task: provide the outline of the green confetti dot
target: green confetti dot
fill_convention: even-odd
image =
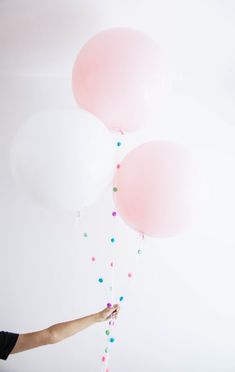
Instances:
[[[108,347],[105,348],[105,353],[108,353]]]
[[[105,333],[108,337],[110,335],[110,331],[108,330],[106,330]]]
[[[87,235],[86,231],[83,235],[84,237],[88,237],[88,233]]]
[[[117,187],[113,187],[113,192],[117,192],[118,190],[118,188]]]
[[[138,251],[139,256],[141,253],[142,255],[142,250],[140,248]]]

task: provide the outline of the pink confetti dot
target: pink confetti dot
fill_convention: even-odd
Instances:
[[[95,262],[96,258],[95,260],[95,257],[93,257],[91,258],[92,262]]]
[[[102,362],[105,362],[106,361],[106,357],[104,355],[102,358]]]
[[[114,211],[112,213],[113,218],[114,217],[118,214]]]
[[[117,169],[120,169],[120,164],[117,164]]]
[[[105,372],[109,372],[109,371],[108,367],[105,371]]]
[[[132,278],[132,273],[128,273],[128,277],[131,278]]]

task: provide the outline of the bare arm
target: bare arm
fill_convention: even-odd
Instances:
[[[59,342],[68,337],[72,336],[77,333],[85,329],[98,322],[104,321],[108,319],[113,316],[116,318],[120,309],[118,305],[114,305],[114,306],[110,308],[106,308],[102,311],[82,318],[56,324],[49,327],[43,330],[31,333],[20,334],[16,344],[11,353],[13,354],[41,346],[49,344],[53,344]]]

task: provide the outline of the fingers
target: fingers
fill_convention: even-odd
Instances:
[[[120,306],[117,304],[116,304],[111,307],[106,308],[105,311],[107,315],[107,317],[108,319],[113,318],[117,319],[117,317],[119,313],[120,310]]]
[[[107,308],[105,308],[105,310],[110,312],[111,313],[115,311],[117,311],[121,308],[120,307],[118,304],[114,304],[112,307],[110,303],[110,306],[107,306]]]
[[[112,314],[111,312],[112,318],[118,319],[117,318],[120,311],[120,306],[117,304],[115,304],[112,308]]]
[[[117,310],[120,309],[120,305],[118,304],[114,304],[111,309],[113,310]]]

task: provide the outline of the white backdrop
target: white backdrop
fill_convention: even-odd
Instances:
[[[97,283],[98,274],[107,275],[103,265],[107,260],[107,242],[114,229],[110,215],[112,204],[110,195],[106,195],[78,221],[72,214],[58,214],[41,208],[18,190],[11,178],[9,167],[9,146],[17,128],[30,114],[42,109],[75,107],[71,87],[71,69],[78,50],[88,37],[105,28],[117,26],[129,26],[143,30],[153,36],[165,53],[171,90],[168,104],[156,119],[154,128],[127,136],[120,151],[121,157],[137,144],[153,138],[173,139],[185,144],[196,151],[208,176],[210,193],[198,221],[188,233],[169,239],[148,239],[145,244],[145,251],[138,264],[115,331],[117,341],[112,350],[110,370],[114,372],[126,371],[147,372],[231,372],[235,370],[234,352],[235,310],[234,290],[235,276],[234,270],[235,248],[234,228],[235,214],[235,169],[234,84],[234,1],[153,1],[149,0],[51,1],[2,0],[0,4],[0,235],[0,329],[18,332],[26,332],[45,327],[53,323],[84,315],[100,309],[108,302],[101,287]],[[100,324],[62,343],[12,356],[8,361],[0,363],[0,371],[13,372],[51,372],[74,371],[91,372],[101,370],[101,358],[104,346],[104,325]],[[138,244],[137,235],[119,220],[116,227],[119,243],[118,261],[120,269],[115,281],[117,297],[123,290],[122,276],[131,268],[130,262]],[[96,272],[90,261],[91,254],[99,258]],[[88,239],[83,238],[84,231],[88,233]]]

